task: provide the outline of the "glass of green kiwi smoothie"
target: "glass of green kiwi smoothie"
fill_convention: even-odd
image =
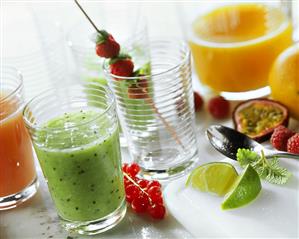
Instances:
[[[38,159],[49,189],[50,193],[62,222],[63,227],[69,231],[91,235],[105,231],[116,225],[124,217],[126,210],[123,182],[123,177],[121,169],[121,157],[119,141],[118,122],[115,109],[115,101],[111,91],[105,86],[99,83],[88,83],[88,85],[75,85],[65,88],[50,89],[33,98],[25,107],[23,113],[26,125],[29,130]]]

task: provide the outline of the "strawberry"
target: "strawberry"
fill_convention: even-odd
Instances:
[[[230,110],[230,103],[226,99],[221,96],[218,96],[211,98],[208,103],[208,109],[210,113],[214,118],[218,119],[222,119],[226,118],[229,114]]]
[[[278,150],[287,151],[287,143],[289,138],[295,134],[296,133],[281,125],[274,129],[274,131],[271,136],[270,141],[273,147],[277,149]]]
[[[292,137],[288,139],[287,146],[287,151],[290,153],[299,154],[299,133],[297,133],[292,136]]]
[[[120,49],[120,45],[116,42],[112,35],[103,30],[101,30],[99,35],[97,36],[96,43],[96,54],[101,57],[107,58],[111,58],[116,57],[119,53]]]
[[[199,93],[194,91],[193,93],[194,95],[194,101],[195,111],[200,111],[202,107],[204,102],[203,99]]]
[[[111,59],[109,63],[110,65],[110,70],[113,75],[115,75],[123,77],[128,77],[132,76],[134,68],[134,65],[131,59],[131,57],[125,54],[120,54],[116,57]]]

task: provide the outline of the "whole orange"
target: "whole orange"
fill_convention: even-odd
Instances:
[[[271,90],[271,94],[274,99],[281,102],[289,108],[292,117],[299,120],[299,42],[284,51],[280,54],[274,63],[269,76],[269,83]]]

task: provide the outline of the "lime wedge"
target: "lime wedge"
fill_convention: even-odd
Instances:
[[[186,185],[187,186],[191,185],[194,188],[204,192],[208,192],[216,194],[220,196],[225,195],[228,191],[233,183],[237,179],[238,175],[235,169],[231,164],[223,162],[214,162],[212,163],[208,163],[200,166],[192,171],[187,180]]]
[[[224,210],[238,208],[243,206],[249,203],[255,199],[258,195],[262,188],[261,183],[259,176],[255,170],[251,165],[248,165],[245,169],[242,175],[239,176],[239,177],[232,186],[229,192],[225,197],[224,201],[222,202],[221,207]]]

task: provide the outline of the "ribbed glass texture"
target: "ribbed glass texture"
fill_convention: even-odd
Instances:
[[[150,62],[151,74],[139,77],[122,78],[109,73],[109,67],[108,62],[104,62],[104,71],[108,79],[108,82],[114,93],[116,98],[120,120],[124,132],[128,142],[129,150],[134,160],[141,165],[144,177],[148,177],[160,179],[168,179],[182,174],[197,160],[197,146],[195,132],[195,119],[194,112],[193,93],[191,79],[190,52],[188,48],[184,42],[173,40],[158,40],[150,42]]]

